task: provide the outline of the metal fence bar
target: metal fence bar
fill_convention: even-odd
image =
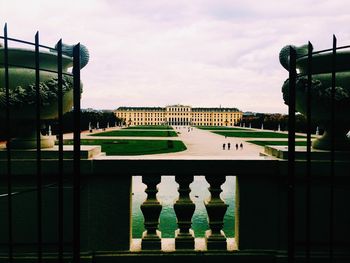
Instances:
[[[326,49],[313,52],[312,54],[314,55],[324,53],[333,51],[333,48],[329,48],[331,49]],[[341,46],[336,48],[336,50],[338,50],[350,48],[350,45],[345,45],[347,46]],[[308,57],[307,56],[309,55],[307,54],[299,57],[298,58]]]
[[[73,49],[73,74],[74,78],[73,82],[74,88],[74,93],[73,97],[74,105],[74,161],[73,195],[74,201],[73,208],[74,206],[73,217],[73,262],[76,263],[80,262],[80,44],[78,43]]]
[[[305,246],[306,258],[306,262],[310,262],[310,249],[311,245],[310,240],[310,229],[311,223],[310,212],[311,208],[310,204],[311,198],[311,113],[312,115],[311,109],[311,105],[312,97],[311,99],[312,76],[312,54],[313,48],[312,44],[308,41],[308,64],[307,87],[307,111],[306,116],[307,124],[306,122],[307,128],[307,142],[306,165],[306,221],[306,241]]]
[[[17,67],[27,69],[35,69],[35,67],[26,66],[17,64],[10,64],[7,66],[12,67]],[[57,71],[53,70],[45,69],[41,68],[40,71],[45,72],[53,73],[57,73]],[[62,74],[64,75],[71,76],[73,75],[71,73],[63,72]]]
[[[350,48],[350,45],[346,45],[348,46],[341,46],[336,48],[336,50],[338,50]]]
[[[296,51],[291,46],[290,51],[289,80],[289,101],[288,124],[288,174],[287,183],[288,187],[287,189],[288,209],[287,213],[288,233],[288,262],[294,262],[295,254],[295,215],[295,202],[294,198],[295,172],[295,108],[296,110],[295,101],[296,73]]]
[[[37,44],[29,41],[27,41],[18,39],[12,38],[6,38],[10,41],[16,42],[29,45],[35,46]],[[48,47],[50,46],[40,45],[39,43],[39,47],[41,48],[52,49],[54,50],[56,48]],[[0,36],[0,39],[2,39],[5,37]]]
[[[62,76],[63,78],[62,71],[62,39],[57,44],[57,65],[58,87],[58,151],[58,210],[58,258],[59,262],[63,262],[63,89]]]
[[[335,150],[335,139],[334,132],[336,128],[335,117],[335,97],[336,75],[336,50],[337,40],[334,34],[333,37],[332,61],[332,69],[331,102],[331,156],[330,154],[331,168],[329,181],[330,187],[330,193],[329,228],[329,256],[330,262],[333,262],[333,252],[334,230],[334,172]]]
[[[39,32],[37,32],[35,36],[35,77],[36,99],[36,141],[37,173],[37,230],[38,262],[42,262],[42,184],[41,161],[41,135],[40,131],[41,127],[40,122],[41,116],[40,107],[41,109],[40,86],[40,68],[39,45]]]
[[[4,66],[5,70],[4,74],[6,98],[6,131],[7,153],[7,188],[8,196],[7,194],[8,200],[7,198],[8,206],[8,261],[9,263],[13,262],[13,235],[12,212],[12,178],[11,173],[12,175],[11,166],[11,141],[10,118],[10,114],[9,81],[8,56],[8,45],[7,28],[7,24],[5,24],[4,29]]]

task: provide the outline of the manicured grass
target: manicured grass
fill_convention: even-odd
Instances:
[[[246,141],[257,145],[263,146],[268,145],[270,145],[284,146],[288,145],[288,141],[256,141],[252,140],[254,141]],[[296,141],[295,144],[297,146],[306,146],[307,144],[307,142],[305,141]]]
[[[132,130],[137,129],[135,130],[140,129],[148,129],[153,130],[151,129],[167,130],[172,130],[174,129],[170,126],[162,125],[154,125],[150,126],[131,126],[123,129],[128,129]]]
[[[288,134],[275,132],[268,132],[264,131],[260,132],[252,131],[243,131],[231,132],[227,132],[217,131],[219,132],[214,132],[214,133],[229,137],[233,137],[252,138],[288,138]],[[305,136],[296,135],[296,138],[305,138]]]
[[[104,132],[92,134],[89,136],[128,136],[139,137],[137,136],[144,137],[175,137],[177,136],[176,132],[172,131],[151,131],[153,130],[148,131],[130,130],[126,130],[122,129],[124,130],[118,130],[106,132]]]
[[[237,127],[233,127],[219,126],[194,126],[200,129],[207,130],[248,130],[246,129]]]
[[[109,155],[136,155],[155,154],[162,153],[177,152],[182,151],[187,149],[182,141],[164,140],[124,140],[102,139],[82,139],[81,142],[82,145],[101,145],[102,151]],[[63,144],[71,145],[73,144],[73,140],[65,140]]]

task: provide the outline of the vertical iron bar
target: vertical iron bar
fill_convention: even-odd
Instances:
[[[11,173],[12,175],[11,166],[11,140],[10,117],[10,109],[9,86],[9,80],[8,57],[8,45],[7,28],[7,24],[5,24],[4,31],[4,62],[5,74],[4,78],[5,82],[6,98],[6,131],[7,153],[7,176],[8,208],[8,260],[10,263],[13,262],[13,234],[12,213],[12,178]]]
[[[74,197],[73,236],[73,262],[76,263],[80,262],[80,44],[78,43],[73,50],[73,67],[74,89],[74,161],[74,172],[73,187]]]
[[[312,54],[313,48],[312,44],[308,41],[308,64],[307,87],[307,138],[306,173],[306,245],[305,249],[306,253],[306,262],[310,262],[310,228],[311,224],[310,213],[311,184],[311,103],[312,99],[311,97],[312,75]]]
[[[42,184],[41,163],[41,148],[40,127],[41,129],[40,122],[41,115],[40,112],[41,105],[40,90],[40,79],[39,44],[39,32],[37,32],[35,36],[35,76],[36,98],[36,141],[37,165],[37,239],[38,245],[38,262],[42,262]]]
[[[295,219],[294,197],[295,173],[295,99],[296,77],[296,51],[291,46],[290,51],[289,79],[289,103],[288,134],[288,176],[287,181],[288,187],[287,191],[288,209],[288,248],[288,262],[290,263],[294,262],[295,250]]]
[[[330,185],[330,200],[329,223],[329,256],[330,262],[333,262],[333,242],[334,237],[333,233],[334,227],[334,170],[335,148],[335,137],[334,133],[336,128],[335,117],[335,97],[336,75],[336,52],[337,40],[334,34],[333,37],[332,60],[332,76],[331,99],[331,157],[330,155],[331,168],[329,181]]]
[[[59,150],[58,163],[58,258],[59,262],[63,262],[63,126],[63,100],[62,79],[63,75],[62,74],[62,40],[59,40],[56,46],[57,48],[57,57],[58,89],[58,146]]]

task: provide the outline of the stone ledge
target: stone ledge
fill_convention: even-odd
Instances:
[[[164,252],[174,252],[175,250],[175,238],[162,238],[161,241],[161,251]],[[197,251],[195,252],[202,251],[208,251],[206,245],[204,236],[203,238],[195,238],[195,249],[193,250],[176,250],[179,251]],[[141,252],[141,239],[132,239],[131,244],[130,251],[133,252]],[[237,250],[237,247],[235,242],[235,238],[227,238],[227,251],[232,251],[230,252]]]
[[[270,146],[268,145],[264,147],[264,155],[271,156],[275,157],[279,159],[288,159],[288,146]],[[329,151],[313,149],[311,147],[311,159],[314,160],[330,160],[331,154],[331,152]],[[296,160],[306,160],[307,148],[306,146],[295,146],[295,156]],[[335,160],[342,161],[348,161],[350,158],[350,152],[348,151],[336,151],[334,156]]]
[[[11,149],[11,160],[36,159],[37,155],[36,149]],[[91,159],[97,156],[103,156],[101,153],[101,146],[97,145],[96,146],[86,145],[81,145],[81,150],[80,159]],[[41,159],[58,159],[58,147],[57,145],[52,148],[45,148],[41,150]],[[73,159],[74,153],[73,145],[63,145],[63,159]],[[7,159],[7,151],[4,146],[0,148],[0,160]]]

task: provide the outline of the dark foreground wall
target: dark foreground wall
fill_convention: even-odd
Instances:
[[[194,263],[202,257],[206,260],[232,257],[237,262],[285,262],[287,246],[287,165],[286,161],[268,160],[83,160],[82,164],[81,205],[81,247],[87,261],[100,262],[113,262],[113,257],[124,258],[122,262],[136,262],[136,257],[140,259],[153,258],[152,263],[170,256],[180,259],[186,255],[193,258]],[[145,174],[177,175],[233,175],[237,176],[236,205],[236,243],[239,250],[231,252],[205,252],[177,251],[170,254],[159,251],[147,252],[129,252],[131,236],[131,187],[132,175],[147,175]],[[37,250],[36,184],[35,173],[35,161],[13,161],[13,174],[14,192],[20,193],[13,195],[14,252],[20,255],[25,252],[32,253]],[[329,214],[330,205],[329,162],[318,161],[312,164],[312,178],[310,212],[311,223],[310,227],[311,249],[315,262],[322,262],[327,259],[330,239]],[[350,238],[350,215],[348,207],[350,202],[349,162],[337,163],[335,171],[333,243],[336,262],[350,262]],[[43,162],[44,187],[43,192],[43,251],[57,253],[57,191],[55,169],[57,163],[53,160]],[[295,206],[295,232],[297,256],[301,260],[305,254],[306,227],[305,162],[297,162]],[[72,238],[72,220],[73,204],[71,174],[72,161],[65,161],[64,214],[64,231],[65,251],[70,253]],[[3,262],[7,251],[7,197],[1,196],[0,201],[0,249]],[[0,160],[0,195],[7,192],[5,162]],[[256,261],[258,257],[261,261]]]

